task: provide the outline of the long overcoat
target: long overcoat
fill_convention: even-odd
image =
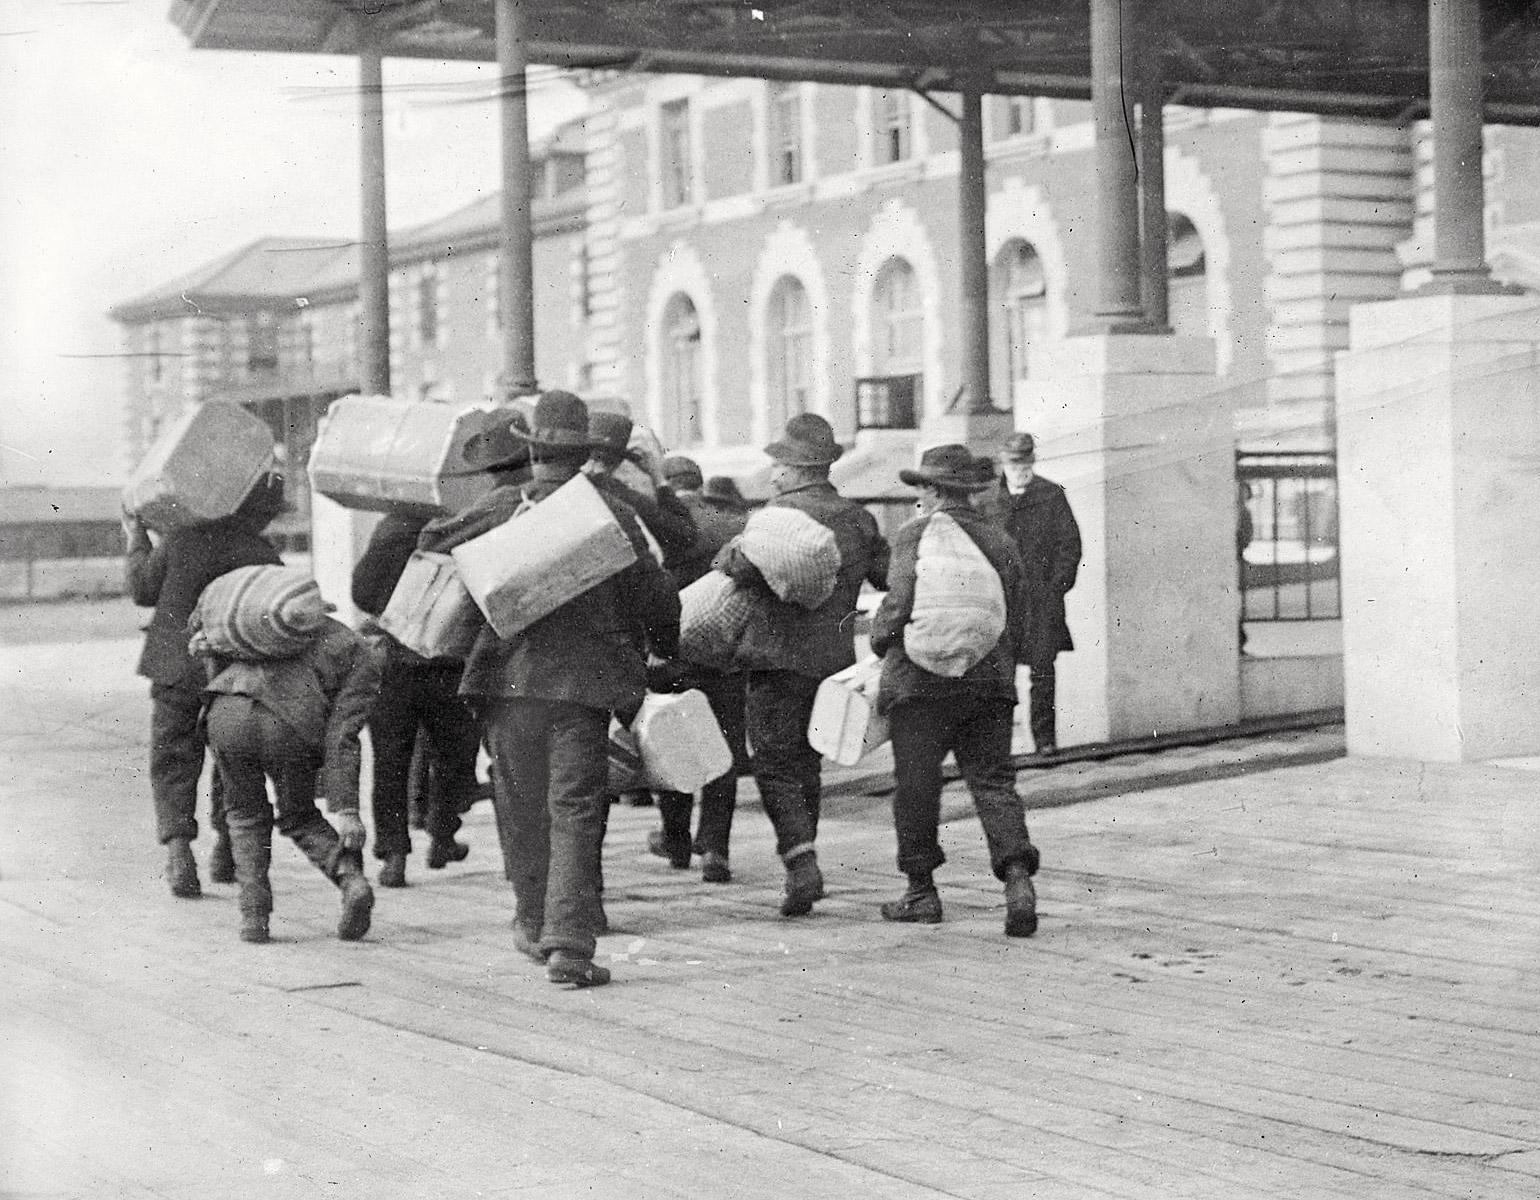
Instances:
[[[982,507],[996,515],[1016,545],[1023,561],[1026,595],[1024,626],[1018,631],[1016,654],[1018,663],[1051,663],[1057,653],[1074,649],[1065,614],[1065,595],[1075,584],[1082,553],[1080,531],[1062,486],[1036,475],[1020,495],[1011,495],[1002,485],[999,494]]]

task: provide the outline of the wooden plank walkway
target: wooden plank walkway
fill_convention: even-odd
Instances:
[[[555,990],[508,945],[511,906],[486,805],[470,815],[471,859],[438,873],[412,860],[412,888],[380,893],[374,932],[361,944],[336,942],[334,893],[285,843],[275,850],[275,945],[238,944],[233,887],[209,886],[202,902],[173,902],[160,881],[144,771],[147,704],[125,640],[0,648],[0,1197],[579,1197],[1186,1198],[1530,1198],[1540,1188],[1540,776],[1504,769],[1342,759],[1068,803],[1076,789],[1174,768],[1201,777],[1208,753],[1022,775],[1044,860],[1040,935],[1022,943],[1001,937],[1003,905],[963,792],[948,791],[942,926],[885,925],[875,907],[899,888],[885,797],[851,789],[831,802],[820,841],[832,894],[807,921],[775,916],[779,879],[767,822],[753,804],[739,813],[732,886],[706,886],[642,850],[652,810],[616,808],[605,861],[613,934],[600,942],[617,982],[592,993]]]

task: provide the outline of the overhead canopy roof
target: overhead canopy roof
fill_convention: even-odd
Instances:
[[[523,0],[531,62],[570,67],[800,79],[946,91],[968,83],[988,93],[1089,97],[1089,0]],[[1163,46],[1172,103],[1412,119],[1427,111],[1427,0],[1169,0],[1157,28],[1139,35],[1132,50]],[[199,48],[344,54],[356,51],[355,12],[379,12],[390,27],[383,49],[388,56],[495,60],[493,0],[175,0],[171,17]],[[1482,0],[1489,122],[1540,124],[1540,5],[1533,0]]]

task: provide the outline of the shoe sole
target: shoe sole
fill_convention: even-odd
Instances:
[[[589,963],[547,963],[547,977],[549,982],[556,985],[567,986],[580,989],[607,985],[611,980],[611,975],[608,969]]]
[[[943,917],[940,912],[923,914],[916,914],[890,911],[886,906],[879,909],[884,920],[895,923],[910,923],[936,925],[942,923]]]

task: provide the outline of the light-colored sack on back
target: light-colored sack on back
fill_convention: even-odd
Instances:
[[[257,565],[238,568],[216,578],[205,588],[189,621],[190,651],[246,661],[273,661],[297,656],[308,648],[333,606],[322,598],[316,581],[303,570],[275,565]]]
[[[833,595],[842,561],[834,531],[806,513],[791,508],[771,506],[759,509],[750,515],[739,541],[741,550],[760,572],[775,595],[781,600],[815,610]]]
[[[947,512],[932,513],[920,539],[917,555],[915,592],[910,621],[903,631],[904,651],[912,662],[935,675],[958,678],[982,661],[998,643],[1006,627],[1006,602],[999,575],[967,532]]]

